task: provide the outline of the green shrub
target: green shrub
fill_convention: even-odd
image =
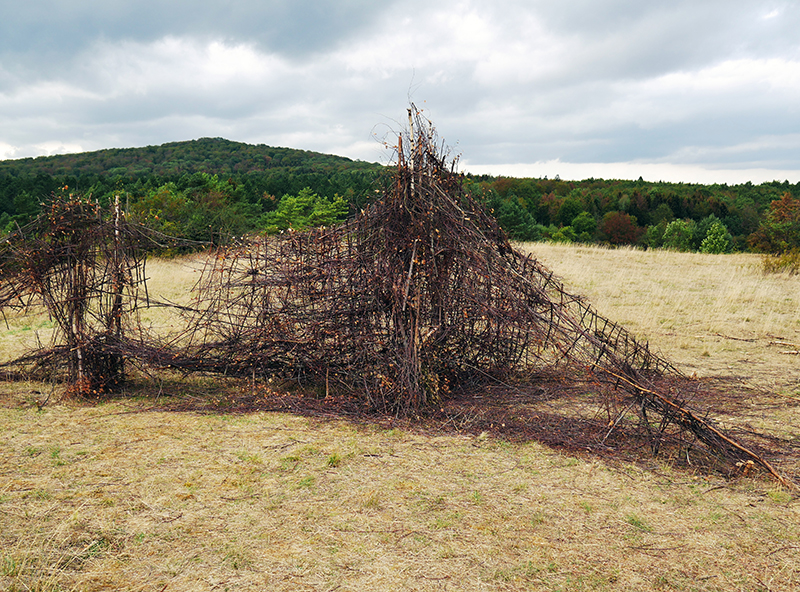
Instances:
[[[716,254],[729,252],[731,248],[731,236],[724,224],[719,221],[715,221],[710,227],[700,246],[700,251],[704,253]]]
[[[680,251],[691,251],[692,247],[693,237],[696,224],[693,220],[674,220],[667,225],[664,231],[663,240],[663,247],[669,249]]]
[[[643,238],[644,244],[651,248],[658,248],[663,246],[664,242],[664,234],[669,222],[663,218],[661,221],[654,225],[648,226]]]
[[[579,214],[572,220],[570,224],[577,234],[581,237],[585,235],[589,236],[590,241],[597,229],[597,221],[594,216],[589,213],[584,211]],[[582,239],[581,242],[589,242]]]
[[[552,235],[551,233],[550,240],[557,242],[562,242],[569,243],[578,241],[578,236],[572,226],[566,226],[556,230]]]

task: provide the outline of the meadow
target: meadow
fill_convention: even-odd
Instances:
[[[244,413],[223,404],[251,388],[237,383],[195,378],[187,381],[139,376],[121,397],[94,403],[60,400],[58,389],[39,383],[0,383],[0,588],[7,590],[617,590],[788,591],[800,588],[800,497],[758,474],[728,480],[657,458],[633,462],[549,448],[537,442],[506,438],[502,431],[470,432],[384,418],[355,420],[332,413],[292,414],[255,407]],[[774,434],[788,440],[797,457],[800,420],[800,354],[800,280],[793,276],[762,273],[759,256],[694,254],[549,244],[523,244],[603,313],[651,343],[685,373],[726,385],[740,394],[735,411],[715,415],[722,424]],[[189,258],[148,262],[151,293],[178,302],[197,276],[200,261]],[[48,336],[46,317],[10,318],[0,331],[0,346],[4,354]],[[143,321],[162,331],[177,323],[160,308],[143,312]]]
[[[648,339],[654,348],[662,352],[686,374],[701,376],[721,376],[755,388],[791,395],[800,395],[800,300],[798,277],[787,274],[763,274],[763,256],[751,254],[714,255],[653,250],[623,249],[610,250],[599,247],[578,247],[548,243],[534,245],[534,253],[579,293],[585,295],[595,307],[639,336]]]

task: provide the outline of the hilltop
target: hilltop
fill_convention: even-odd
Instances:
[[[208,240],[219,233],[241,233],[259,229],[261,216],[275,209],[282,197],[306,191],[330,201],[339,197],[355,207],[363,204],[385,167],[379,164],[353,160],[349,158],[296,149],[247,144],[218,138],[200,139],[139,148],[108,149],[83,153],[0,161],[0,234],[25,224],[41,211],[41,205],[52,195],[62,192],[81,195],[106,205],[119,194],[139,220],[167,233],[195,240]]]
[[[0,161],[0,175],[22,176],[27,175],[72,176],[95,175],[106,177],[117,177],[138,178],[149,175],[170,177],[201,172],[224,175],[256,173],[286,169],[298,172],[330,174],[346,170],[375,170],[383,167],[377,164],[354,160],[344,157],[297,149],[269,146],[262,144],[254,145],[217,138],[200,138],[200,139],[136,148],[114,148],[88,152]]]

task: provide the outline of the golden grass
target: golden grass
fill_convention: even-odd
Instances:
[[[649,471],[633,465],[570,456],[533,443],[510,443],[488,435],[424,434],[409,426],[359,425],[340,420],[317,420],[280,413],[230,415],[162,410],[152,398],[128,398],[91,406],[59,403],[37,409],[45,387],[32,383],[0,383],[0,589],[9,590],[606,590],[751,590],[788,591],[800,588],[800,500],[769,482],[750,478],[735,482],[689,474],[655,462]],[[600,311],[632,327],[687,369],[707,376],[727,369],[762,386],[777,384],[793,392],[783,373],[770,378],[764,369],[769,363],[798,364],[797,357],[776,353],[769,339],[797,340],[797,309],[790,283],[780,278],[761,278],[745,256],[710,257],[535,245],[536,252],[577,291],[587,294]],[[196,274],[193,264],[177,260],[150,265],[151,294],[181,300]],[[767,425],[780,415],[796,437],[797,407],[758,411]],[[748,358],[766,359],[754,372],[735,363],[746,354],[729,352],[729,347],[748,347]],[[161,327],[173,322],[159,310],[145,311],[149,322]],[[693,290],[689,296],[673,290],[676,285]],[[687,277],[705,278],[705,290]],[[754,302],[736,303],[735,293]]]
[[[46,347],[51,344],[54,325],[44,311],[36,309],[25,314],[7,313],[0,319],[0,361],[9,361],[42,345]]]
[[[191,301],[191,290],[199,279],[204,266],[205,254],[196,254],[182,257],[167,259],[151,259],[146,264],[146,274],[149,297],[155,302],[161,302],[185,305],[189,305]],[[142,324],[156,334],[167,335],[179,332],[183,327],[183,322],[180,317],[168,308],[156,307],[148,308],[143,306],[139,312]]]
[[[273,590],[438,590],[554,590],[793,590],[800,580],[800,508],[792,496],[757,483],[734,485],[672,472],[667,466],[653,472],[573,458],[534,444],[510,444],[488,438],[419,435],[408,431],[354,426],[338,421],[320,422],[282,414],[212,416],[147,410],[142,404],[116,402],[92,407],[53,406],[40,413],[30,407],[2,408],[4,432],[0,487],[2,583],[9,589],[156,590],[268,589]]]
[[[685,373],[701,376],[732,376],[760,388],[791,394],[800,394],[800,355],[784,353],[800,350],[800,278],[787,274],[763,274],[760,255],[745,254],[715,255],[671,252],[658,250],[608,249],[600,247],[537,243],[522,245],[558,274],[573,291],[585,295],[598,311],[623,325],[636,335],[646,339]]]
[[[145,297],[148,296],[152,302],[168,302],[186,304],[190,303],[190,290],[199,278],[203,267],[204,255],[192,255],[184,257],[169,259],[153,259],[147,262],[146,271],[148,291],[141,294],[142,302],[139,312],[143,326],[162,335],[177,332],[182,328],[181,319],[168,308],[145,306]],[[36,306],[27,311],[6,311],[0,318],[0,362],[8,361],[36,348],[40,343],[46,347],[51,346],[54,324],[42,307]]]

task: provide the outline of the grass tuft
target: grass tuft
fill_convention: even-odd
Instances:
[[[626,517],[625,521],[634,528],[639,531],[649,533],[653,531],[652,527],[649,526],[643,519],[636,515],[633,514]]]

